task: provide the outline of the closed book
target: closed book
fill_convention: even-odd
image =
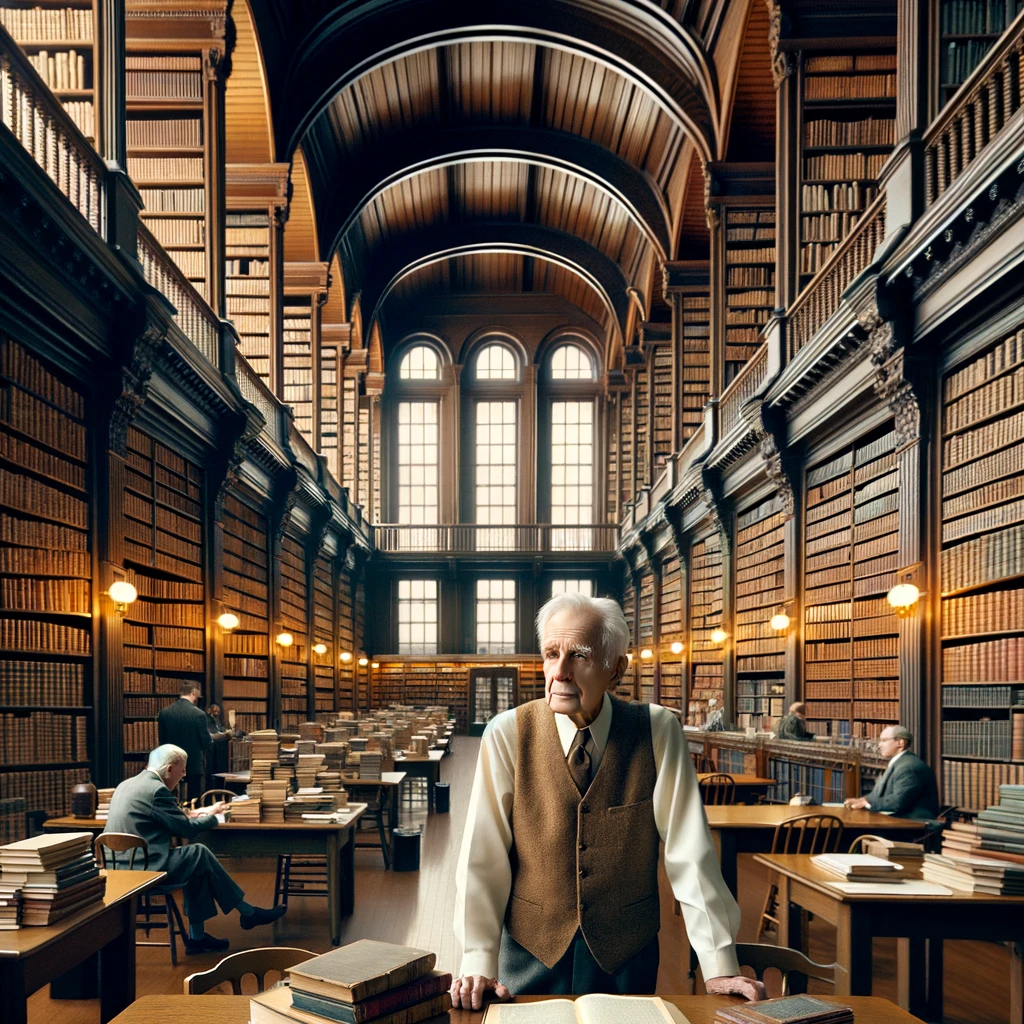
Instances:
[[[369,998],[358,1003],[350,1003],[304,992],[292,986],[292,1002],[297,1008],[347,1024],[361,1024],[446,993],[451,986],[452,978],[450,973],[435,971],[410,983]]]
[[[324,1024],[325,1018],[321,1015],[302,1010],[292,1004],[292,994],[287,986],[280,986],[250,998],[250,1024]],[[374,1024],[421,1024],[438,1018],[447,1019],[447,1012],[451,1005],[450,995],[444,993],[414,1006],[376,1019]]]
[[[358,1002],[391,989],[408,984],[433,970],[436,962],[435,954],[424,950],[371,940],[358,940],[307,961],[287,971],[293,989],[350,1003]]]
[[[17,868],[4,868],[3,877],[18,883],[47,884],[83,872],[86,868],[90,868],[96,865],[95,858],[91,850],[65,864],[52,870],[45,870],[41,865],[21,866]]]
[[[852,1024],[854,1017],[851,1009],[840,1004],[828,1002],[806,995],[796,995],[749,1004],[743,1004],[721,1008],[717,1011],[715,1020],[728,1024]]]
[[[26,892],[47,891],[60,891],[82,883],[98,876],[100,867],[94,862],[91,867],[82,870],[77,874],[50,881],[39,879],[34,875],[29,875],[27,880],[22,883],[22,887]]]

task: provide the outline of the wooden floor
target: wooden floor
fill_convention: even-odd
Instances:
[[[344,923],[342,942],[369,937],[436,950],[440,969],[457,971],[458,953],[451,930],[455,869],[479,740],[459,736],[454,754],[442,763],[442,779],[451,783],[451,814],[426,816],[424,807],[404,808],[402,824],[424,825],[420,872],[385,872],[380,854],[370,850],[357,851],[356,913]],[[1008,952],[996,944],[959,942],[946,944],[945,984],[946,1020],[950,1024],[1005,1024],[1009,1007]],[[231,939],[232,951],[263,945],[292,945],[320,952],[329,948],[324,900],[293,897],[288,915],[272,927],[243,933],[235,914],[211,922],[210,933]],[[180,957],[178,968],[171,968],[167,948],[138,949],[137,994],[180,993],[185,975],[212,966],[219,956]],[[671,896],[662,877],[661,965],[657,990],[662,993],[687,993],[686,966],[688,951],[681,920],[673,915]],[[45,988],[30,999],[30,1024],[99,1024],[98,1001],[53,1001]],[[740,941],[753,941],[766,882],[750,857],[742,856],[739,871],[740,902],[743,913]],[[272,902],[273,866],[270,862],[237,861],[228,865],[252,904],[268,905]],[[895,939],[875,942],[875,994],[895,999]],[[820,962],[832,962],[835,950],[834,931],[822,922],[811,922],[811,956]]]

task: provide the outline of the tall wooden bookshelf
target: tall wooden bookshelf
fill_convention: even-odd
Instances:
[[[641,649],[651,649],[653,655],[654,640],[655,577],[653,573],[646,573],[641,581],[639,611],[639,645]],[[655,664],[654,657],[647,659],[639,658],[639,699],[650,704],[655,699]]]
[[[359,389],[359,381],[350,371],[341,380],[340,412],[341,422],[340,452],[341,482],[343,486],[348,487],[352,495],[356,495],[358,453],[357,448]]]
[[[637,490],[651,483],[649,475],[651,443],[651,415],[649,389],[652,385],[651,362],[654,354],[650,354],[644,364],[637,367],[634,390],[635,402],[633,417],[634,440],[633,444]]]
[[[92,568],[86,403],[83,393],[48,368],[14,340],[0,332],[0,798],[24,797],[27,809],[66,813],[70,786],[89,777],[91,713],[93,707],[91,594]]]
[[[271,286],[270,265],[271,243],[271,219],[268,211],[236,212],[226,213],[225,243],[226,265],[225,282],[227,315],[234,323],[239,336],[239,351],[269,387],[271,366]]]
[[[774,496],[738,513],[736,518],[735,583],[736,723],[741,728],[773,728],[783,713],[785,674],[785,633],[771,629],[770,620],[785,605],[784,572],[785,555],[784,544],[785,515],[781,498]]]
[[[944,801],[977,811],[998,801],[998,784],[1024,782],[1024,606],[1024,412],[1024,330],[1019,330],[952,370],[943,380],[942,411],[942,738]]]
[[[365,603],[366,599],[365,584],[361,575],[356,583],[354,593],[353,640],[356,650],[361,649],[365,635]],[[360,706],[367,706],[366,701],[368,697],[369,675],[366,669],[360,669],[353,659],[354,688],[357,692],[357,699],[365,702]]]
[[[203,689],[205,678],[205,643],[206,613],[204,583],[203,492],[202,469],[135,428],[129,430],[124,506],[126,578],[137,588],[138,598],[124,614],[123,634],[125,677],[124,727],[126,775],[140,770],[156,736],[152,712],[177,698],[181,684],[188,679]],[[129,710],[144,710],[145,714],[129,714]],[[141,698],[148,698],[151,704],[140,703]]]
[[[938,35],[939,60],[938,65],[939,107],[944,106],[992,47],[1011,22],[1024,8],[1024,0],[939,0]]]
[[[339,454],[340,432],[340,400],[341,352],[336,333],[322,328],[320,339],[319,422],[318,452],[327,458],[328,468],[336,480],[341,480]]]
[[[340,659],[340,652],[345,651],[355,654],[356,648],[354,632],[354,608],[355,594],[350,570],[346,566],[339,571],[338,586],[337,628],[338,634],[338,649],[335,653],[336,659]],[[356,660],[346,662],[338,661],[338,709],[346,711],[355,709],[355,674]]]
[[[282,729],[296,729],[299,723],[306,720],[309,679],[309,651],[308,592],[309,584],[304,547],[298,540],[285,533],[280,543],[280,603],[282,628],[293,636],[293,645],[279,648],[281,663],[281,707]]]
[[[674,556],[663,563],[662,570],[659,638],[660,642],[660,704],[681,710],[683,697],[682,663],[686,653],[673,654],[670,649],[671,642],[684,642],[684,625],[682,617],[682,573],[679,559]]]
[[[283,345],[284,372],[282,400],[293,409],[295,426],[311,445],[315,444],[313,431],[314,387],[313,360],[314,356],[313,333],[313,311],[308,297],[300,298],[289,295],[284,304]]]
[[[619,509],[632,502],[636,496],[632,487],[634,476],[634,464],[636,452],[634,441],[634,429],[635,407],[631,381],[629,387],[620,397],[620,422],[619,439],[621,478],[619,482],[620,494]],[[635,372],[627,369],[627,374]]]
[[[14,0],[5,0],[0,5],[0,22],[19,45],[81,132],[91,140],[95,140],[95,14],[92,0],[62,0],[58,2],[18,2]]]
[[[684,440],[689,438],[702,426],[704,415],[703,411],[711,397],[710,320],[710,293],[706,286],[703,290],[687,289],[682,298],[684,364],[683,369],[683,385],[682,434]]]
[[[652,354],[653,388],[652,403],[653,422],[652,438],[655,478],[659,475],[658,466],[669,458],[673,452],[673,363],[671,346],[666,343],[655,347]]]
[[[315,708],[316,712],[331,712],[335,710],[335,667],[339,662],[339,653],[335,648],[334,638],[335,608],[335,590],[333,564],[332,558],[319,552],[313,566],[313,602],[314,616],[312,638],[313,644],[322,643],[328,648],[323,655],[313,652],[313,664]]]
[[[269,648],[270,626],[269,601],[269,553],[266,515],[231,493],[225,499],[223,522],[224,563],[223,568],[223,598],[226,610],[239,616],[239,628],[224,634],[224,671],[222,701],[224,711],[235,710],[236,726],[247,732],[267,728],[269,701]]]
[[[876,738],[885,726],[899,722],[899,676],[898,621],[885,599],[898,567],[898,516],[899,482],[894,433],[889,429],[855,443],[826,462],[809,468],[806,475],[805,554],[805,692],[808,726],[814,732],[844,743],[851,737]]]
[[[877,177],[895,142],[896,58],[894,50],[849,54],[817,54],[804,56],[801,71],[800,281],[802,286],[816,274],[851,230],[878,192]]]
[[[724,209],[726,275],[725,280],[725,386],[735,377],[760,345],[760,330],[771,316],[775,305],[774,285],[776,228],[774,207],[761,204],[746,206],[729,206]]]
[[[635,695],[635,688],[638,689],[636,682],[639,676],[639,670],[638,659],[634,650],[631,664],[618,683],[616,689],[616,695],[624,699],[633,699]],[[631,647],[636,634],[635,626],[636,614],[635,590],[631,582],[627,578],[622,601],[622,608],[629,631]]]
[[[724,694],[723,645],[712,642],[711,633],[723,624],[723,589],[721,536],[716,529],[695,539],[691,545],[689,563],[690,677],[687,724],[703,725],[709,712],[722,707]],[[717,701],[714,707],[708,706],[711,699]]]

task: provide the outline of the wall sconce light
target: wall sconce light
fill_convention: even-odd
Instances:
[[[107,593],[113,603],[116,612],[123,615],[127,610],[128,606],[135,602],[138,597],[138,592],[134,585],[126,581],[120,580],[112,583]]]
[[[780,610],[773,615],[770,620],[770,625],[773,630],[783,632],[787,630],[791,623],[789,615],[784,611]]]
[[[286,648],[292,646],[294,642],[294,638],[293,635],[287,632],[281,632],[276,637],[276,643],[281,646]]]
[[[371,667],[375,669],[377,669],[380,667],[380,663],[375,661],[371,663]]]
[[[729,634],[721,627],[716,627],[709,636],[712,643],[719,644],[723,643],[728,638]]]
[[[653,651],[649,648],[643,648],[640,653],[640,658],[643,660],[649,660],[653,658]]]
[[[352,654],[347,651],[343,651],[340,655],[340,661],[347,663],[352,660]]]
[[[358,660],[358,665],[361,667],[366,667],[369,663],[367,657],[360,657]]]
[[[671,645],[670,649],[672,653],[676,655],[680,655],[683,651],[684,647],[683,643],[679,641],[674,641]]]
[[[223,630],[228,631],[236,629],[240,624],[240,620],[238,616],[231,612],[225,612],[220,614],[217,620],[218,624]]]
[[[322,643],[316,643],[312,648],[313,652],[318,655],[322,655],[326,654],[328,649],[326,644]]]
[[[919,587],[921,564],[917,564],[896,572],[896,583],[889,591],[886,598],[888,603],[898,617],[902,619],[907,617],[914,613],[919,599],[922,593]]]

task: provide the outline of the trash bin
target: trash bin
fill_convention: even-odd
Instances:
[[[448,813],[450,810],[450,783],[440,782],[435,782],[435,813]]]
[[[393,871],[418,871],[420,859],[420,843],[421,831],[417,829],[410,829],[396,828],[393,833],[391,850]]]

